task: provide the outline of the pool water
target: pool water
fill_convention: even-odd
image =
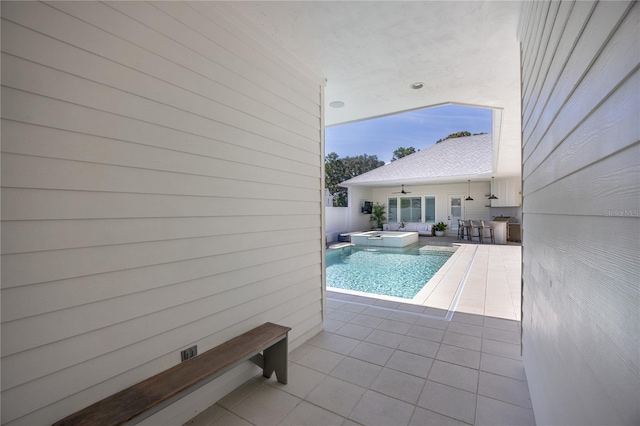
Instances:
[[[453,254],[453,250],[449,251],[424,251],[415,246],[400,248],[363,248],[355,246],[345,247],[341,249],[327,251],[326,258],[326,277],[327,287],[351,290],[382,295],[411,299],[417,294]]]

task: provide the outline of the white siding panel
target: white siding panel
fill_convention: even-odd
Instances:
[[[544,45],[548,43],[548,38],[550,34],[552,26],[552,23],[542,22],[542,24],[534,26],[534,30],[537,32],[532,39],[531,48],[537,45]],[[536,66],[541,62],[539,57],[544,55],[538,50],[533,50],[531,54],[525,56],[524,66],[523,70],[525,75],[537,75],[536,70]],[[559,3],[555,2],[539,2],[540,11],[535,14],[542,20],[550,14],[555,15],[556,10],[555,9]],[[531,81],[527,80],[523,86],[524,97],[527,97],[527,94]]]
[[[637,161],[640,157],[640,144],[637,143],[629,148],[601,160],[588,168],[584,168],[570,175],[555,181],[544,188],[530,194],[528,200],[527,209],[528,213],[538,213],[555,215],[584,216],[593,216],[598,217],[611,215],[615,212],[634,212],[640,208],[637,202],[640,198],[640,165]]]
[[[311,228],[318,228],[317,217],[310,215],[305,216],[293,215],[281,215],[272,217],[267,223],[260,217],[222,217],[156,218],[122,219],[68,220],[24,221],[5,221],[2,228],[2,254],[12,254],[35,251],[54,250],[167,240],[222,235],[252,234],[258,232],[296,230],[304,232]]]
[[[212,13],[219,7],[183,3],[2,2],[2,310],[2,424],[48,424],[179,362],[179,350],[197,343],[200,353],[268,320],[290,326],[293,349],[322,328],[322,224],[321,79],[304,72],[305,66],[245,32],[235,16]],[[183,422],[244,381],[256,370],[245,365],[153,417],[160,422]]]
[[[179,99],[173,100],[172,104],[166,104],[132,94],[123,90],[116,89],[62,72],[7,55],[2,55],[3,86],[103,111],[126,116],[145,122],[164,126],[181,131],[192,131],[197,134],[205,135],[213,133],[223,123],[229,126],[246,130],[306,151],[319,153],[318,142],[308,137],[298,135],[288,130],[237,111],[224,108],[217,108],[207,103],[199,105],[192,101],[187,103],[193,103],[193,109],[186,110]],[[162,90],[161,85],[155,85],[154,91]]]
[[[293,200],[265,200],[247,199],[240,193],[236,193],[234,197],[222,198],[173,195],[139,194],[101,192],[4,188],[2,193],[3,219],[8,220],[88,219],[102,218],[181,217],[229,216],[272,216],[282,214],[311,215],[317,213],[317,202],[308,202]]]
[[[264,105],[278,105],[279,112],[284,112],[317,131],[319,127],[318,93],[313,84],[309,86],[310,75],[302,75],[295,69],[283,66],[273,59],[269,60],[270,53],[260,48],[254,48],[254,52],[248,53],[245,57],[240,57],[246,50],[240,46],[262,41],[262,36],[257,40],[233,30],[233,25],[215,15],[211,18],[207,8],[200,8],[198,2],[167,4],[161,1],[152,3],[156,13],[141,7],[141,3],[127,2],[114,2],[109,5],[123,12],[166,36],[165,29],[171,33],[170,38],[179,42],[183,46],[189,47],[195,43],[207,46],[207,57],[218,62],[227,69],[237,68],[237,64],[250,63],[258,71],[252,79],[246,79],[257,89],[249,91],[246,83],[241,84],[250,98],[258,98],[263,91],[268,90],[264,95]],[[171,17],[168,25],[157,26],[162,21],[160,14]],[[217,46],[212,46],[212,40],[225,40]],[[252,84],[256,77],[260,78],[260,84]],[[321,81],[315,75],[311,79],[317,83]],[[183,54],[175,56],[178,61],[182,60]],[[175,26],[176,21],[183,23],[182,27]],[[230,29],[220,30],[227,25],[231,25]],[[299,124],[293,123],[294,128]],[[223,12],[218,16],[224,16]]]
[[[636,8],[624,20],[618,29],[605,46],[580,83],[571,94],[551,126],[546,131],[554,137],[544,137],[532,153],[524,172],[526,176],[531,167],[529,164],[540,164],[549,153],[555,148],[554,143],[565,138],[577,126],[587,117],[593,113],[597,106],[610,96],[614,92],[618,90],[617,86],[635,72],[636,77],[632,83],[626,87],[629,91],[638,86],[637,73],[637,53],[640,49],[640,31],[637,24],[640,20],[640,12]]]
[[[298,122],[297,117],[284,114],[271,106],[257,101],[237,90],[246,92],[246,88],[239,85],[228,87],[194,73],[180,80],[172,79],[179,67],[176,63],[165,63],[159,68],[140,71],[130,68],[123,57],[124,65],[71,46],[10,22],[6,21],[6,36],[24,47],[5,50],[12,55],[41,64],[112,87],[116,87],[128,92],[163,103],[189,110],[197,111],[199,105],[208,106],[213,117],[216,109],[224,111],[231,108],[248,115],[275,123],[282,127],[289,123],[296,132],[302,135],[312,135],[318,131],[319,118],[308,113],[299,115],[305,122]],[[111,41],[117,45],[125,43],[118,39]],[[276,106],[291,105],[280,101]]]
[[[275,275],[267,279],[245,285],[234,285],[233,276],[201,280],[131,295],[128,299],[130,304],[122,306],[116,298],[27,319],[19,322],[27,330],[36,334],[35,336],[20,336],[13,323],[8,323],[6,340],[10,343],[19,342],[26,346],[29,342],[38,340],[42,347],[38,352],[48,354],[47,361],[35,366],[31,364],[38,351],[26,351],[6,358],[3,364],[21,373],[11,380],[2,382],[3,389],[9,389],[100,356],[108,348],[115,350],[124,349],[137,342],[162,334],[169,325],[173,328],[184,327],[213,315],[226,315],[228,309],[242,310],[242,304],[257,298],[266,297],[267,292],[297,286],[295,290],[304,292],[305,281],[307,288],[319,273],[319,269],[313,265],[288,273]],[[98,329],[109,341],[95,342],[91,349],[82,350],[83,341],[76,336]],[[225,297],[234,297],[237,302],[233,306],[224,301]],[[81,315],[85,319],[82,323],[74,322],[74,315]],[[177,311],[186,311],[179,319],[175,317]],[[67,330],[56,327],[56,322],[64,324]],[[38,320],[49,320],[55,322],[47,325],[46,321],[37,324]],[[290,310],[283,314],[290,315]]]
[[[295,106],[290,110],[293,116],[299,115],[302,107],[313,116],[320,113],[316,102],[304,98],[284,85],[256,68],[247,67],[247,62],[237,56],[245,49],[236,45],[237,49],[230,48],[226,45],[233,35],[227,32],[226,37],[209,38],[180,23],[170,14],[165,15],[149,4],[131,5],[126,6],[111,3],[80,6],[61,2],[54,2],[33,7],[30,14],[22,8],[7,6],[3,9],[3,17],[71,45],[168,81],[186,83],[185,77],[193,78],[195,82],[219,81],[229,87],[244,86],[259,91],[266,91],[261,100],[268,105],[282,100]],[[127,8],[132,20],[126,14],[116,12],[114,8]],[[77,37],[79,31],[91,38]],[[263,58],[266,63],[270,60]]]
[[[214,237],[205,237],[156,242],[143,243],[76,249],[46,251],[8,255],[3,258],[2,279],[4,288],[6,288],[71,278],[173,262],[178,262],[189,259],[221,255],[228,253],[241,253],[255,249],[257,255],[261,249],[282,245],[301,243],[318,235],[319,229],[309,232],[301,232],[297,230],[282,231]],[[41,268],[32,268],[38,264]]]
[[[152,123],[146,123],[116,114],[108,114],[80,106],[2,87],[2,105],[11,105],[11,109],[3,109],[4,118],[23,123],[29,123],[53,129],[66,130],[84,135],[98,136],[114,140],[162,148],[174,151],[190,153],[207,157],[220,158],[241,162],[259,162],[257,157],[261,157],[266,168],[274,161],[272,168],[278,167],[281,162],[285,161],[295,167],[295,163],[299,162],[308,167],[317,166],[318,155],[288,146],[261,136],[228,126],[220,125],[213,134],[198,135],[190,131],[183,132]],[[52,138],[57,138],[57,132],[52,131]],[[252,144],[257,147],[250,154]],[[87,143],[91,143],[93,138],[88,138]],[[290,170],[285,165],[284,170]]]
[[[534,90],[524,90],[523,133],[523,354],[536,421],[540,424],[637,424],[640,417],[640,332],[640,209],[640,99],[640,8],[637,2],[562,2],[555,15],[545,15],[533,5],[527,7],[533,14],[523,15],[521,40],[523,47],[523,82],[538,81]],[[538,40],[538,30],[554,26],[547,46]],[[540,55],[545,58],[540,68],[524,66]]]
[[[562,35],[565,29],[575,3],[566,1],[560,2],[560,6],[556,13],[551,15],[549,19],[554,19],[554,24],[550,27],[551,33],[546,48],[541,51],[542,59],[541,70],[547,70],[537,75],[529,77],[535,81],[534,85],[529,87],[533,90],[527,95],[523,94],[523,116],[525,119],[523,122],[523,127],[528,126],[532,111],[536,111],[536,104],[540,101],[544,102],[547,99],[541,99],[540,92],[552,78],[548,78],[549,70],[558,50],[561,46]],[[522,56],[532,56],[533,51],[525,51]],[[530,48],[535,50],[535,45],[531,44]],[[523,79],[526,74],[523,73]]]
[[[533,55],[530,54],[534,46],[534,42],[536,38],[534,33],[531,32],[536,31],[540,31],[540,27],[537,25],[542,18],[541,16],[540,9],[545,6],[543,2],[533,2],[531,5],[531,15],[527,16],[531,19],[527,20],[526,34],[530,36],[522,44],[522,50],[527,53],[525,62],[524,56],[522,62],[528,65],[533,59]]]
[[[560,14],[558,9],[563,5],[566,6],[564,10],[568,11],[568,3],[555,2],[544,3],[548,8],[545,16],[551,16],[554,21],[548,21],[544,23],[544,32],[539,44],[547,47],[544,49],[539,49],[527,57],[531,58],[535,58],[534,68],[533,72],[525,71],[524,74],[531,77],[523,86],[523,99],[531,99],[531,93],[538,85],[538,79],[544,77],[544,75],[541,76],[539,71],[544,66],[547,59],[547,52],[553,52],[555,46],[550,46],[551,40],[557,40],[556,38],[552,38],[553,30],[559,27],[554,25],[556,19],[562,19],[568,15],[568,13]]]
[[[640,127],[635,125],[640,115],[640,98],[637,94],[637,90],[640,86],[640,72],[636,71],[634,75],[627,80],[608,98],[581,124],[579,129],[571,134],[555,148],[554,154],[547,157],[542,164],[533,165],[530,161],[526,163],[524,173],[527,178],[526,193],[532,193],[556,180],[560,179],[585,167],[592,163],[617,152],[640,140]],[[602,139],[607,140],[606,144],[601,143]]]
[[[232,197],[240,193],[251,199],[267,199],[286,200],[289,196],[302,201],[320,202],[317,189],[317,177],[304,177],[274,170],[219,161],[212,161],[210,171],[202,171],[208,174],[204,176],[188,172],[173,172],[81,162],[11,154],[6,153],[3,159],[3,184],[7,187],[18,188],[61,189],[74,191],[127,192],[150,194],[176,194],[206,197]]]
[[[163,323],[166,332],[138,343],[129,344],[126,348],[108,353],[103,356],[75,365],[73,368],[43,377],[12,389],[2,403],[15,408],[18,415],[26,414],[37,407],[53,403],[67,396],[90,389],[99,384],[105,389],[110,389],[109,381],[114,379],[124,364],[132,368],[158,354],[170,354],[163,357],[158,357],[152,361],[163,370],[175,365],[181,348],[187,347],[195,343],[191,336],[207,336],[198,340],[198,345],[203,351],[232,338],[247,328],[246,323],[262,323],[270,318],[281,321],[282,309],[290,305],[294,306],[312,296],[320,297],[319,290],[315,296],[303,283],[264,294],[258,294],[255,299],[245,301],[236,307],[192,322],[183,327],[167,328],[172,326],[178,315],[166,313]],[[133,331],[142,332],[146,329],[160,326],[156,321],[163,319],[144,317],[148,319],[140,327],[132,320]],[[146,378],[144,364],[141,368],[128,372],[129,378],[134,383]],[[202,302],[199,306],[189,305],[189,308],[199,311],[193,314],[209,312],[211,308]],[[227,332],[224,336],[210,336],[211,330],[224,326]],[[128,335],[132,332],[121,327],[117,335]],[[260,314],[254,317],[250,314],[260,308]],[[73,374],[74,380],[64,380],[69,374]],[[185,320],[180,317],[178,326]],[[116,391],[109,390],[106,396]],[[100,346],[99,340],[93,343]],[[209,303],[217,301],[214,297]],[[251,321],[244,321],[248,316]],[[107,333],[108,329],[101,332]]]
[[[291,244],[260,252],[261,256],[257,257],[253,251],[248,252],[240,269],[229,263],[231,255],[198,258],[183,261],[178,264],[164,264],[50,282],[4,289],[4,293],[13,303],[3,306],[2,318],[5,322],[109,299],[147,291],[171,285],[180,284],[185,287],[198,285],[209,280],[232,283],[239,286],[251,282],[259,271],[262,279],[277,275],[280,271],[306,267],[313,262],[314,248],[310,243]]]
[[[534,92],[530,97],[536,102],[533,104],[527,99],[523,99],[523,105],[532,105],[529,110],[523,110],[523,123],[527,123],[523,128],[523,149],[527,149],[531,150],[535,147],[530,147],[528,134],[534,129],[540,119],[540,115],[544,113],[550,98],[559,82],[559,76],[565,68],[571,52],[574,48],[579,36],[583,30],[586,21],[595,7],[596,2],[584,1],[572,2],[572,7],[567,22],[558,22],[558,25],[563,24],[562,29],[554,34],[557,38],[557,48],[547,69],[540,71],[545,73],[544,82],[539,92]],[[541,47],[533,45],[538,49]],[[555,42],[551,39],[551,43]]]
[[[557,115],[572,96],[574,91],[587,72],[593,69],[597,72],[597,68],[592,68],[592,61],[600,56],[602,47],[608,40],[619,21],[626,13],[629,6],[628,2],[599,2],[585,25],[584,31],[579,31],[580,37],[566,63],[539,118],[536,127],[529,131],[529,127],[524,129],[523,138],[527,143],[523,151],[523,155],[526,160],[533,150],[537,148],[538,144],[529,144],[529,140],[538,141],[543,140],[546,134],[551,132],[553,138],[565,136],[553,134],[553,128],[543,124],[556,122]],[[592,90],[587,92],[586,99],[577,96],[572,107],[579,106],[583,102],[587,107],[592,107],[591,96],[596,97],[595,103],[600,91],[595,88],[605,83],[601,78],[597,86],[590,82],[585,86]],[[585,113],[584,109],[576,111],[576,117],[583,117]],[[615,70],[619,69],[617,65],[611,69],[615,81]],[[623,58],[619,56],[615,56],[619,61]],[[607,94],[607,86],[603,86]]]
[[[221,164],[234,164],[238,166],[258,166],[266,170],[273,170],[291,174],[296,178],[298,174],[304,177],[317,176],[319,166],[304,163],[276,156],[275,153],[260,152],[228,143],[200,138],[193,135],[184,135],[178,142],[165,132],[147,140],[142,139],[129,141],[118,140],[113,138],[96,136],[21,122],[2,120],[2,129],[4,139],[3,152],[116,165],[204,175],[216,175],[216,167]],[[289,155],[297,153],[289,151]],[[119,123],[120,128],[126,127]]]
[[[206,3],[197,1],[185,3],[200,13],[199,15],[187,14],[182,14],[176,10],[176,3],[160,2],[153,2],[158,8],[162,7],[178,19],[188,19],[198,26],[199,30],[211,38],[222,38],[229,42],[228,50],[234,51],[244,44],[255,46],[253,52],[246,49],[240,50],[243,59],[257,69],[262,70],[271,77],[276,79],[282,84],[292,88],[299,94],[303,95],[310,101],[314,103],[319,102],[319,93],[313,91],[304,80],[309,77],[297,71],[302,68],[300,62],[292,62],[293,67],[289,68],[278,61],[267,61],[270,52],[265,49],[265,40],[268,38],[256,33],[232,31],[235,23],[221,18],[225,16],[234,16],[238,21],[238,16],[233,13],[233,9],[221,2],[217,4],[213,2]],[[219,28],[224,29],[226,32],[216,32]],[[201,14],[206,20],[198,20]],[[286,54],[283,59],[289,59]],[[231,40],[227,35],[232,35]],[[312,81],[317,82],[318,78]]]

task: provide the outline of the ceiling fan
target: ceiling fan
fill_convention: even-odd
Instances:
[[[402,188],[401,191],[392,193],[394,194],[398,194],[399,193],[404,194],[408,194],[412,193],[409,191],[405,191],[404,189],[404,185],[401,185]]]

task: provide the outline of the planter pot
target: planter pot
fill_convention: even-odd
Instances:
[[[444,231],[435,231],[435,236],[441,237],[444,236]]]

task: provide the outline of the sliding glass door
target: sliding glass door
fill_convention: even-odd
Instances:
[[[402,222],[421,222],[422,216],[421,197],[403,197],[400,199],[401,205],[401,218],[400,218]]]

